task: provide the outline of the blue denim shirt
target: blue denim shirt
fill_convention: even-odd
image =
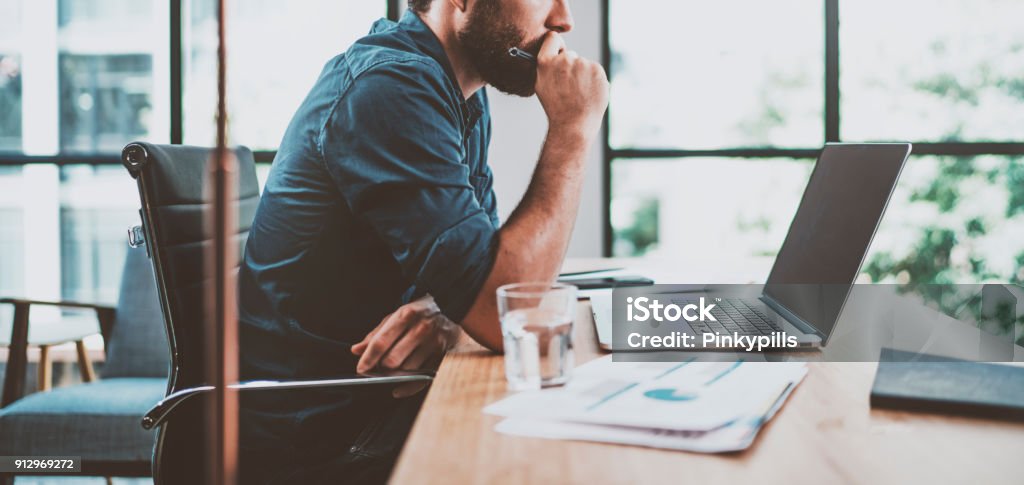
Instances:
[[[442,310],[454,322],[463,319],[492,268],[497,249],[498,222],[491,170],[486,163],[490,132],[489,106],[483,89],[466,101],[441,43],[417,15],[408,12],[399,23],[381,20],[346,52],[330,60],[292,119],[277,152],[251,228],[239,274],[242,378],[304,378],[352,373],[355,361],[348,346],[359,341],[396,308],[429,292]]]

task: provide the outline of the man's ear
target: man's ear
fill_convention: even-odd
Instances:
[[[468,7],[469,0],[447,0],[450,4],[460,11],[465,12]]]

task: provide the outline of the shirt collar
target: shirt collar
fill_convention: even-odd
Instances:
[[[409,36],[418,50],[437,61],[442,67],[447,75],[456,87],[460,87],[453,68],[441,42],[433,32],[419,16],[411,10],[407,10],[402,17],[399,23],[399,29],[404,30]]]
[[[415,12],[407,10],[397,24],[398,28],[406,33],[412,41],[417,50],[438,62],[452,83],[460,93],[458,97],[460,108],[470,121],[468,125],[472,126],[484,111],[483,93],[484,87],[477,91],[468,101],[461,96],[461,88],[447,54],[439,39]],[[383,20],[375,24],[372,32],[376,33],[396,24],[392,22]]]

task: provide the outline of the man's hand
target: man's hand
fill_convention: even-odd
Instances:
[[[538,55],[538,69],[535,90],[549,120],[549,130],[576,130],[588,137],[596,135],[608,104],[609,83],[603,67],[598,63],[582,58],[575,52],[567,49],[561,35],[555,32],[549,32],[542,45]]]
[[[564,42],[559,34],[550,31],[544,41],[538,55],[537,79],[535,90],[549,120],[548,133],[530,184],[518,205],[500,230],[497,257],[485,283],[460,323],[473,339],[493,350],[501,351],[503,343],[495,296],[496,288],[509,283],[528,281],[555,281],[562,264],[578,211],[588,151],[596,137],[608,103],[608,79],[602,67],[565,48]]]
[[[442,314],[431,296],[427,296],[404,305],[384,318],[381,323],[360,342],[352,346],[352,353],[361,357],[357,365],[357,372],[366,373],[378,367],[395,370],[415,370],[423,368],[427,363],[435,361],[454,345],[460,335],[461,329]],[[413,383],[397,387],[394,392],[396,397],[404,397],[414,394],[426,386],[421,383]]]

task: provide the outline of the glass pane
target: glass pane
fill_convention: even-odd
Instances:
[[[22,206],[18,198],[20,191],[17,187],[22,184],[21,167],[0,166],[0,296],[17,296],[25,294],[24,279],[25,274],[24,259],[24,228]],[[0,321],[9,322],[13,317],[13,309],[11,305],[0,305]]]
[[[69,299],[90,302],[116,302],[127,244],[127,227],[138,224],[138,194],[133,180],[119,165],[101,166],[71,165],[61,168],[48,164],[36,164],[22,167],[0,167],[0,296],[25,296],[48,299]]]
[[[169,132],[168,108],[169,104],[168,25],[168,8],[165,0],[2,0],[0,4],[0,107],[0,151],[22,152],[34,155],[49,155],[59,153],[118,153],[125,144],[136,139],[166,143]]]
[[[228,105],[230,121],[230,142],[259,150],[276,150],[287,124],[328,60],[347,49],[352,42],[368,33],[374,21],[386,15],[386,2],[382,0],[309,0],[283,2],[278,0],[248,0],[243,2],[229,2],[227,23],[228,75]],[[189,10],[190,31],[186,39],[185,120],[185,143],[206,146],[214,145],[216,135],[215,115],[217,95],[216,22],[215,0],[192,0],[185,3]]]
[[[66,166],[61,169],[59,230],[60,234],[61,292],[63,298],[84,301],[116,301],[127,247],[127,228],[140,223],[138,214],[139,202],[137,189],[134,181],[120,165],[105,166]]]
[[[0,152],[11,151],[22,151],[22,127],[21,104],[22,92],[21,69],[21,0],[1,0],[0,5],[0,108]]]
[[[85,152],[118,153],[129,141],[150,138],[150,125],[152,94],[151,90],[152,60],[149,54],[81,54],[62,53],[60,57],[61,93],[61,147],[63,151]]]
[[[694,159],[614,160],[611,208],[615,256],[647,255],[660,259],[680,261],[694,274],[727,275],[758,281],[765,279],[794,214],[812,168],[811,161],[780,159]],[[988,156],[966,157],[923,156],[910,158],[867,256],[861,281],[924,284],[1000,282],[1024,283],[1024,189],[1024,157]]]
[[[813,166],[810,160],[766,159],[685,158],[653,160],[623,159],[615,160],[612,167],[611,219],[614,235],[613,256],[648,256],[680,263],[693,274],[741,278],[732,282],[763,281],[785,236]]]
[[[922,156],[909,159],[868,257],[865,270],[871,281],[927,284],[999,282],[1024,283],[1024,181],[1024,157],[985,156],[971,157],[944,157]]]
[[[58,0],[60,149],[64,152],[88,152],[119,153],[126,143],[136,140],[166,142],[169,136],[168,56],[168,7],[164,1],[112,0]]]
[[[1024,27],[1024,2],[1017,0],[856,0],[841,2],[841,129],[843,138],[853,140],[970,141],[1024,141]]]
[[[18,199],[20,192],[19,186],[22,180],[21,167],[8,167],[0,167],[0,295],[8,296],[24,294],[24,249],[23,214],[22,203]]]
[[[823,143],[824,13],[822,0],[799,0],[719,2],[660,0],[645,1],[641,9],[633,0],[611,0],[609,22],[612,55],[611,140],[612,147],[707,149],[754,146],[817,147]]]

